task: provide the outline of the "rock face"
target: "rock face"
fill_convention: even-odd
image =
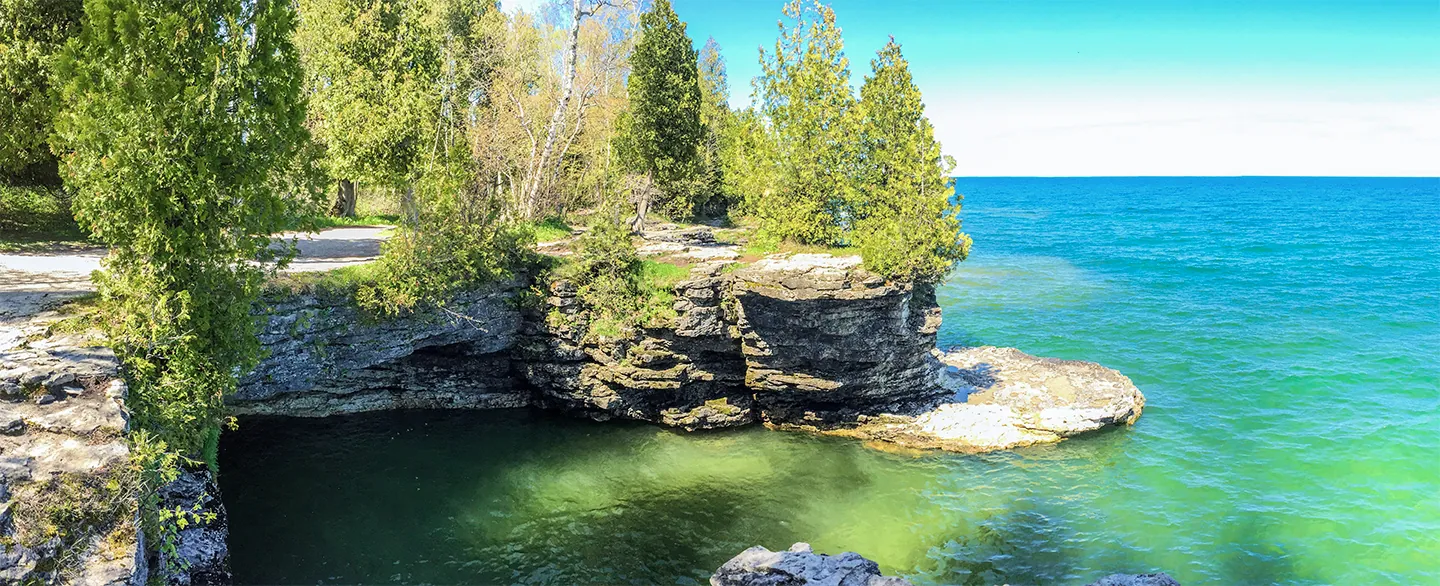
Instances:
[[[796,543],[787,551],[773,552],[760,546],[750,548],[723,564],[710,579],[711,586],[911,586],[910,582],[902,578],[882,576],[876,563],[853,552],[846,552],[836,556],[814,553],[807,543]]]
[[[860,426],[834,431],[838,434],[890,442],[910,447],[969,452],[987,451],[1054,442],[1108,426],[1132,424],[1141,414],[1145,398],[1127,377],[1116,371],[1093,363],[1034,357],[1012,348],[978,347],[954,350],[940,357],[950,367],[945,374],[947,387],[954,393],[950,398],[927,408],[862,417]]]
[[[118,365],[112,353],[82,336],[45,337],[48,324],[59,316],[44,314],[26,323],[0,326],[0,376],[0,583],[58,582],[114,585],[143,584],[147,573],[135,520],[133,498],[118,495],[109,500],[77,503],[124,472],[130,452],[123,438],[128,423],[123,404],[128,388],[116,376]],[[48,513],[85,504],[93,518],[64,528],[63,536],[51,536],[46,530]]]
[[[1143,408],[1144,398],[1125,376],[1092,363],[1036,358],[1008,348],[967,348],[943,354],[934,349],[941,316],[932,288],[888,281],[862,269],[859,257],[776,254],[743,267],[725,259],[691,264],[689,277],[674,286],[673,322],[618,339],[586,336],[589,315],[572,283],[547,282],[542,303],[521,308],[516,284],[508,284],[461,296],[444,311],[368,322],[350,301],[301,296],[272,306],[262,340],[271,355],[244,383],[232,402],[237,412],[309,416],[397,408],[486,408],[536,406],[566,411],[599,420],[623,417],[692,430],[739,426],[758,421],[775,428],[804,430],[926,448],[974,452],[1053,442],[1107,426],[1133,423]],[[705,246],[707,232],[674,232],[654,243]]]
[[[747,367],[746,386],[754,391],[766,422],[777,425],[822,426],[854,420],[860,414],[904,409],[913,404],[926,402],[943,392],[938,375],[942,367],[931,354],[941,317],[932,288],[889,282],[860,268],[860,258],[812,254],[765,258],[735,273],[734,295],[738,308],[738,324]]]
[[[244,379],[232,400],[239,412],[317,415],[406,407],[467,407],[516,406],[515,398],[497,398],[485,381],[498,377],[509,381],[509,366],[502,360],[483,357],[512,347],[521,318],[512,303],[518,284],[505,283],[456,296],[444,309],[379,320],[368,318],[350,299],[300,295],[274,302],[264,308],[268,320],[258,337],[269,355]],[[427,353],[420,350],[459,345],[464,347]],[[475,397],[465,389],[476,388]]]
[[[708,262],[693,266],[688,279],[675,285],[675,326],[648,330],[628,339],[595,341],[585,339],[585,314],[573,285],[562,281],[551,284],[545,306],[550,310],[531,310],[514,356],[524,381],[533,388],[537,405],[566,410],[602,420],[617,417],[650,421],[691,430],[741,425],[754,421],[752,395],[744,387],[746,366],[733,325],[734,318],[724,305],[731,279],[722,272],[727,262]]]
[[[161,556],[154,556],[150,563],[162,583],[172,586],[211,586],[228,585],[233,581],[228,565],[228,519],[212,474],[207,470],[184,470],[178,478],[159,490],[160,507],[172,510],[179,509],[201,517],[213,517],[203,522],[191,524],[176,534],[174,561]]]

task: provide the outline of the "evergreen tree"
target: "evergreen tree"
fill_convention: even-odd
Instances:
[[[440,47],[432,7],[423,0],[299,0],[300,22],[294,35],[304,66],[310,125],[315,139],[323,146],[326,169],[338,183],[340,195],[335,211],[342,215],[354,214],[354,181],[395,189],[408,189],[415,178],[418,160],[428,148],[439,103]],[[453,24],[451,18],[441,26]]]
[[[935,140],[933,127],[925,116],[921,93],[914,83],[899,44],[892,38],[872,62],[873,74],[865,79],[860,91],[863,120],[860,136],[861,158],[859,188],[851,207],[855,233],[852,239],[858,244],[868,269],[895,278],[928,282],[939,281],[968,254],[970,239],[960,232],[958,197],[952,202],[954,191],[950,174],[954,167],[953,160],[942,155],[940,144]]]
[[[49,144],[53,121],[59,107],[58,95],[52,80],[52,64],[65,43],[79,32],[83,0],[0,0],[0,89],[0,153],[0,183],[40,184],[57,182],[56,161]]]
[[[56,69],[65,108],[55,120],[65,183],[76,195],[76,217],[111,251],[97,280],[111,342],[131,382],[129,406],[139,427],[152,431],[185,455],[213,454],[225,396],[259,356],[252,306],[265,273],[255,260],[268,258],[270,235],[281,227],[286,205],[277,188],[306,138],[299,63],[291,39],[296,13],[287,0],[86,0],[83,32],[66,45]]]
[[[726,192],[723,158],[726,138],[730,132],[729,127],[734,124],[734,114],[728,106],[729,87],[725,59],[721,54],[719,45],[713,37],[708,39],[700,53],[698,62],[701,91],[701,120],[704,127],[704,137],[701,154],[702,164],[702,190],[707,194],[712,210],[716,211],[739,199]]]
[[[631,58],[631,71],[628,82],[630,110],[625,139],[630,167],[633,171],[650,179],[659,191],[659,206],[672,217],[690,217],[707,194],[700,191],[701,149],[705,135],[701,119],[702,100],[696,52],[690,39],[668,0],[655,0],[649,11],[641,15],[639,37]]]
[[[843,51],[843,40],[832,9],[826,5],[793,0],[784,7],[784,15],[794,21],[789,29],[782,20],[774,54],[761,53],[762,75],[755,80],[756,94],[774,133],[780,172],[772,194],[754,193],[748,209],[760,219],[762,232],[769,237],[819,244],[844,244],[843,226],[848,220],[847,206],[853,192],[854,140],[858,125],[856,104],[849,85],[849,62]]]

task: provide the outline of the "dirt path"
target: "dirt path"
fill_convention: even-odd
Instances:
[[[106,251],[100,248],[80,249],[66,247],[52,252],[0,254],[0,324],[23,319],[61,301],[94,291],[89,275],[99,268]],[[294,240],[299,253],[285,272],[322,271],[371,261],[379,256],[381,243],[388,237],[388,226],[332,228],[318,233],[286,233],[278,235],[277,239]]]

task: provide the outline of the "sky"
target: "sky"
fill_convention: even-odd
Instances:
[[[1440,0],[833,0],[856,88],[862,83],[874,54],[892,34],[901,44],[945,152],[957,160],[956,176],[1300,175],[1305,176],[1440,176]],[[773,49],[783,0],[672,0],[697,47],[713,36],[726,56],[734,107],[748,106],[760,48]],[[505,1],[508,10],[531,7],[539,0]]]

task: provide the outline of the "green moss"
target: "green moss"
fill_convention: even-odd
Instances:
[[[93,474],[62,473],[29,487],[14,501],[13,518],[16,542],[27,547],[35,547],[53,539],[59,541],[59,552],[48,559],[55,566],[39,569],[57,571],[63,576],[76,569],[66,565],[78,560],[79,552],[88,547],[95,537],[104,537],[106,543],[118,546],[134,539],[135,528],[131,520],[135,517],[138,477],[130,466],[111,466]]]

